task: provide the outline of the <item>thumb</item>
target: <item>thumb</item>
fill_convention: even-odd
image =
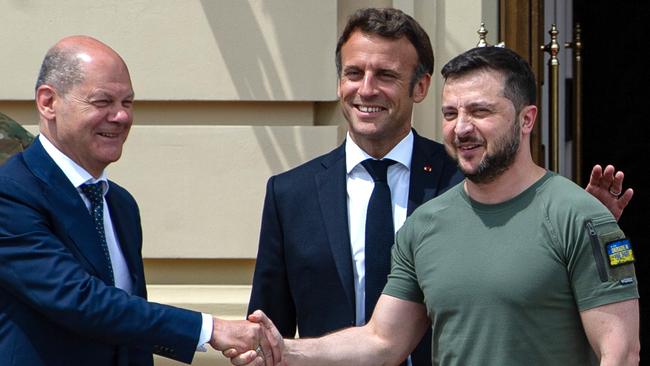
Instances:
[[[267,357],[271,355],[273,360],[275,360],[276,364],[282,361],[282,356],[283,340],[282,336],[272,322],[265,313],[260,310],[255,310],[248,318],[249,321],[257,323],[261,325],[266,339],[262,344],[265,354]],[[265,348],[271,347],[270,352]]]

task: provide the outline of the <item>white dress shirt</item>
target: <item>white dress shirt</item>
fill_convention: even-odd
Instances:
[[[38,137],[47,154],[53,159],[55,163],[78,191],[88,210],[90,210],[91,203],[82,192],[80,187],[84,184],[89,183],[95,183],[101,181],[105,197],[109,187],[105,170],[97,180],[84,169],[54,146],[46,137],[41,134]],[[103,215],[105,235],[114,276],[115,286],[132,295],[132,279],[113,226],[110,214],[105,198],[104,197],[103,206]],[[196,350],[205,351],[204,344],[210,340],[213,327],[212,317],[208,314],[202,314],[202,326]]]
[[[374,188],[374,180],[361,164],[365,159],[373,158],[355,144],[348,133],[345,145],[346,160],[348,220],[353,261],[354,265],[354,271],[356,310],[356,325],[365,325],[365,234],[366,212],[370,197]],[[406,219],[410,179],[410,170],[414,137],[412,131],[384,157],[398,162],[388,167],[387,176],[391,194],[393,219],[395,232],[401,227]]]
[[[84,184],[101,182],[103,190],[104,198],[109,188],[105,171],[97,180],[84,169],[60,151],[43,135],[39,135],[39,140],[47,153],[54,161],[57,166],[62,170],[64,174],[77,190],[89,211],[91,205],[88,199],[82,192],[80,187]],[[103,199],[103,218],[105,231],[105,235],[114,276],[115,287],[120,288],[130,294],[132,293],[132,281],[129,270],[119,244],[119,241],[115,233],[110,214],[105,198]]]

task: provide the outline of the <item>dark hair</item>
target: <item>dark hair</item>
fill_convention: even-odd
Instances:
[[[505,97],[511,101],[515,107],[516,111],[520,111],[524,106],[535,104],[536,98],[536,84],[534,75],[527,61],[522,58],[515,52],[509,49],[500,47],[476,47],[457,56],[451,60],[442,68],[441,73],[445,80],[449,78],[461,76],[476,70],[493,70],[502,73],[505,77],[503,93]]]
[[[406,37],[414,47],[417,52],[418,58],[418,63],[410,83],[411,90],[422,76],[433,73],[434,58],[431,43],[427,34],[421,26],[410,16],[397,9],[391,8],[367,8],[357,10],[349,19],[337,43],[335,59],[337,69],[337,73],[340,77],[342,71],[341,58],[341,48],[348,40],[353,32],[357,30],[367,34],[375,34],[385,38],[398,39],[402,37]]]
[[[84,75],[76,50],[69,48],[62,49],[58,47],[54,47],[47,52],[42,63],[36,84],[35,89],[37,89],[42,85],[46,84],[55,88],[61,95],[65,95],[74,85],[81,83],[84,79]]]

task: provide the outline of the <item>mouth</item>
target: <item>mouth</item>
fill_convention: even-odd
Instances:
[[[359,111],[363,113],[378,113],[386,110],[387,109],[381,106],[373,106],[356,104],[353,106]]]
[[[101,137],[108,138],[112,139],[117,138],[121,136],[121,133],[102,132],[101,132],[96,133]]]
[[[454,141],[453,145],[456,149],[458,153],[466,158],[472,157],[476,154],[480,154],[482,150],[485,146],[485,141],[482,139],[475,136],[465,136],[464,138],[460,138],[456,137]]]
[[[456,144],[457,149],[461,150],[462,151],[470,151],[478,148],[482,146],[481,144],[473,143],[465,143],[461,144]]]

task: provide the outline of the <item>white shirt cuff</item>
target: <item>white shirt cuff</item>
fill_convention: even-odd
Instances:
[[[202,324],[201,331],[198,342],[196,350],[200,352],[207,352],[206,344],[210,341],[212,335],[213,329],[213,319],[211,315],[202,313]]]

